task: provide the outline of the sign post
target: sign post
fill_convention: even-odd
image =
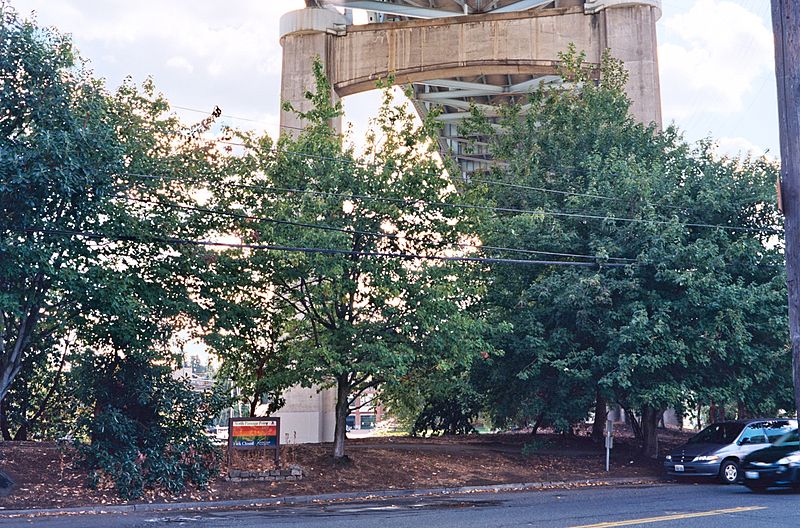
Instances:
[[[613,447],[613,420],[607,420],[606,429],[605,445],[606,451],[606,472],[609,472],[610,468],[610,451]]]
[[[228,464],[230,464],[233,450],[255,450],[261,448],[273,448],[276,467],[280,462],[280,418],[262,417],[251,417],[249,418],[229,418],[228,455]]]

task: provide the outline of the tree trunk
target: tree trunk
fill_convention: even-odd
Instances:
[[[605,398],[598,391],[596,395],[596,402],[594,416],[594,420],[591,432],[591,438],[594,443],[603,443],[606,419],[608,414],[606,402]]]
[[[0,431],[2,435],[3,440],[7,441],[11,441],[12,437],[10,432],[7,414],[7,405],[6,400],[0,400]]]
[[[531,431],[530,434],[532,437],[536,436],[536,435],[544,417],[544,413],[540,413],[536,418],[533,423],[531,427]]]
[[[16,338],[11,346],[11,350],[7,352],[6,347],[8,344],[2,336],[0,339],[0,353],[3,353],[3,360],[0,364],[0,401],[4,400],[16,376],[21,369],[22,365],[23,353],[27,347],[34,329],[39,319],[39,304],[34,304],[26,314],[22,316]],[[0,336],[5,333],[6,329],[5,317],[0,317]],[[40,284],[43,277],[39,274],[36,279]]]
[[[337,378],[337,399],[335,409],[335,424],[333,454],[334,461],[342,461],[346,460],[345,447],[346,420],[349,413],[349,403],[350,387],[348,381],[348,377],[345,373]]]
[[[623,410],[625,413],[626,420],[629,422],[635,438],[641,445],[644,441],[642,431],[639,420],[637,418],[628,408],[623,407]]]
[[[745,403],[743,401],[739,401],[737,407],[737,419],[741,420],[745,419],[749,418]]]
[[[15,434],[13,440],[16,441],[28,441],[28,425],[23,423],[19,428]]]
[[[642,453],[651,458],[658,458],[658,445],[657,426],[663,411],[650,406],[643,406],[641,412],[642,446]]]

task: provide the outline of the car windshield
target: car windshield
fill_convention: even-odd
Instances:
[[[780,446],[793,446],[800,445],[800,436],[797,429],[796,429],[786,434],[777,440],[773,445]]]
[[[733,443],[744,428],[744,424],[731,422],[729,423],[719,423],[710,425],[688,440],[689,444],[700,443],[727,444]]]

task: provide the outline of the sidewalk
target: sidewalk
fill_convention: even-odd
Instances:
[[[661,484],[668,481],[661,478],[647,477],[591,479],[564,481],[554,481],[443,488],[411,489],[368,491],[275,497],[268,498],[197,502],[155,503],[146,503],[127,505],[94,506],[48,509],[0,510],[0,518],[68,514],[93,514],[172,511],[274,507],[289,505],[358,501],[399,497],[442,495],[453,495],[477,493],[489,493],[610,486],[643,485]]]

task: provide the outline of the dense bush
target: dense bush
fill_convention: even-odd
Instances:
[[[89,472],[89,486],[113,485],[122,498],[131,499],[139,497],[149,488],[178,493],[188,485],[204,487],[217,471],[219,454],[204,432],[204,428],[218,412],[224,401],[215,394],[200,394],[193,392],[187,382],[173,378],[167,366],[156,364],[146,353],[127,356],[87,353],[78,369],[82,388],[79,396],[86,408],[95,410],[79,418],[82,440],[78,441],[78,464]]]

